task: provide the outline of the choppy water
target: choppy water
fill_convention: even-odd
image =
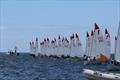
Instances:
[[[39,57],[33,58],[33,57],[26,54],[22,54],[19,56],[12,56],[0,53],[0,80],[86,80],[83,74],[82,75],[82,70],[85,66],[84,66],[82,61],[73,59],[63,59],[47,58],[43,58]],[[94,67],[92,66],[87,66],[88,67]],[[97,68],[99,67],[95,67],[93,68]],[[102,67],[104,67],[103,65]]]

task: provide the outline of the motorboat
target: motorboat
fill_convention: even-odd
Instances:
[[[85,69],[84,68],[83,73],[88,80],[120,80],[120,73],[116,73],[102,72],[98,71],[89,69]]]

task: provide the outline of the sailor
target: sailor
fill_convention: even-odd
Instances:
[[[96,57],[93,57],[93,61],[96,61]]]
[[[88,56],[84,55],[83,58],[86,62],[88,60]]]

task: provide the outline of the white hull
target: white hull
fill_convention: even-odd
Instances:
[[[10,51],[12,52],[6,52],[7,55],[19,55],[19,53],[17,53]]]
[[[98,71],[96,71],[88,69],[84,69],[83,74],[84,72],[85,77],[90,80],[120,80],[120,74],[111,73],[107,73],[103,72],[105,73]]]

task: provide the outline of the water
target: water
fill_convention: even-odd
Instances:
[[[0,54],[0,80],[86,80],[83,74],[82,73],[82,69],[86,67],[84,66],[82,61],[74,59],[62,59],[48,58],[44,58],[38,57],[34,58],[31,56],[27,54],[22,54],[19,56],[12,56],[1,53]],[[100,67],[94,66],[86,66],[87,68],[100,69]],[[100,66],[104,68],[101,69],[105,69],[105,66]]]

